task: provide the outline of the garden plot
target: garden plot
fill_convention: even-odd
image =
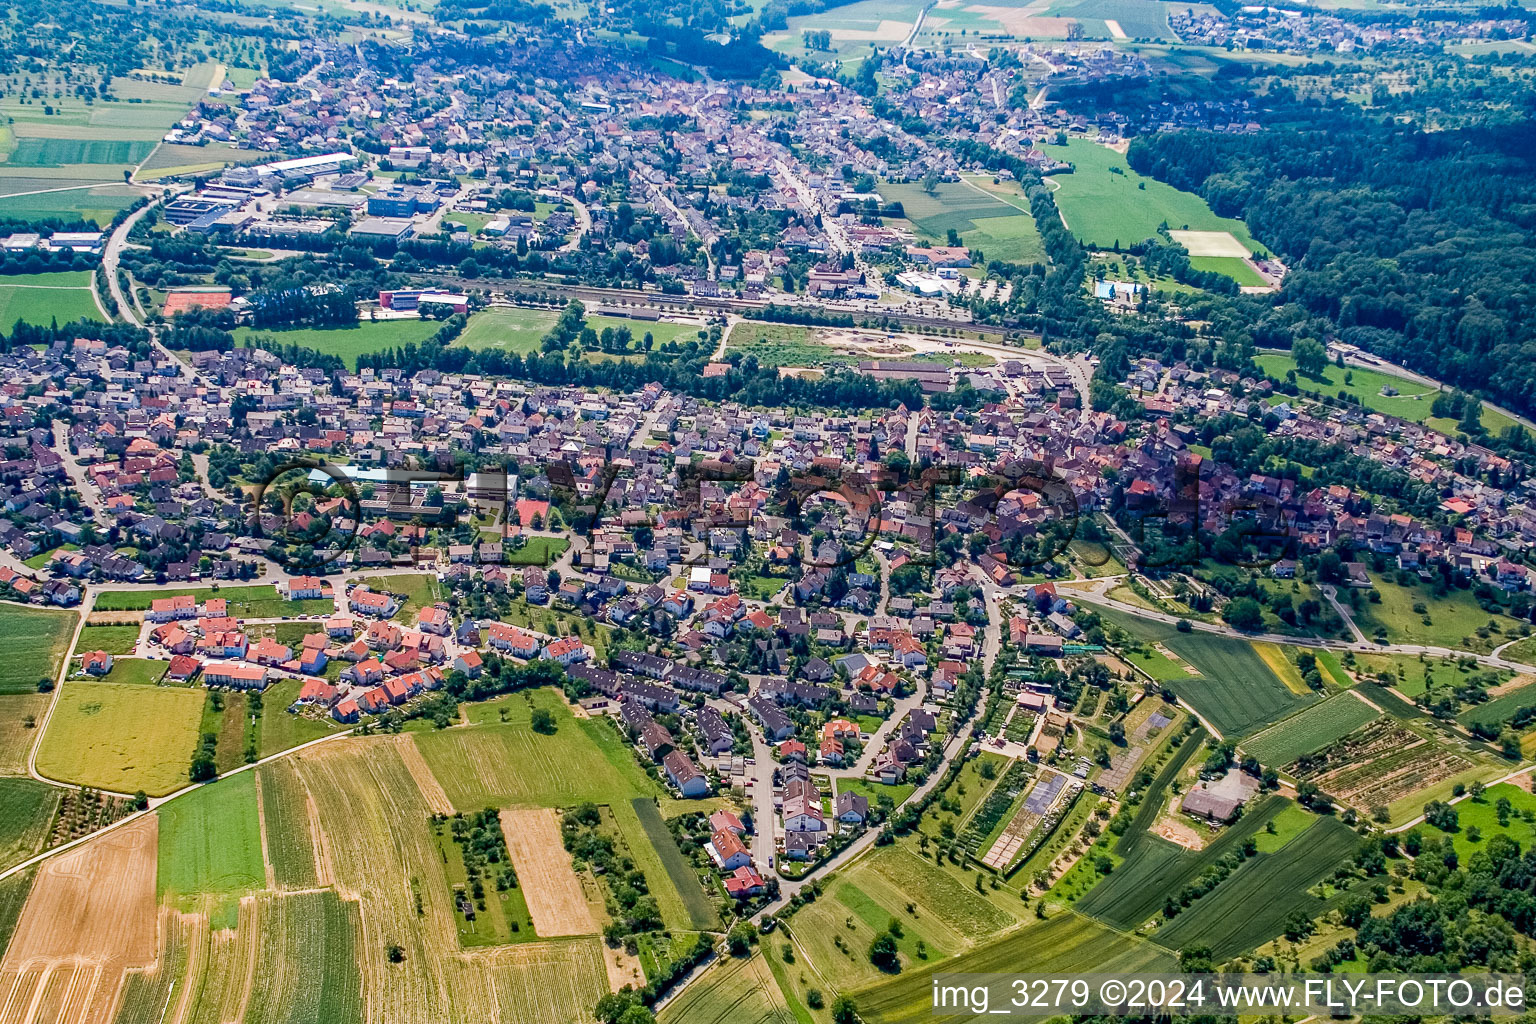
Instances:
[[[1031,834],[1044,818],[1065,788],[1067,777],[1054,772],[1039,779],[1026,796],[1023,803],[1002,834],[982,859],[983,865],[1000,871],[1006,868],[1018,854]]]
[[[1126,745],[1112,753],[1110,766],[1100,775],[1097,781],[1105,789],[1119,791],[1127,782],[1145,754],[1147,748],[1177,718],[1177,711],[1170,705],[1164,708],[1140,713],[1141,721],[1133,725],[1126,737]],[[1153,702],[1145,701],[1144,705],[1150,709]],[[1130,713],[1134,718],[1138,713],[1139,709]]]
[[[1363,811],[1389,805],[1476,767],[1473,761],[1409,729],[1385,715],[1321,749],[1298,760],[1290,769],[1298,780],[1313,783],[1327,793]]]

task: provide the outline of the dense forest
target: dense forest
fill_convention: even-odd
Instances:
[[[1342,340],[1527,412],[1536,410],[1536,319],[1529,314],[1536,293],[1536,134],[1529,119],[1514,124],[1434,132],[1319,108],[1319,123],[1243,135],[1197,132],[1159,134],[1134,140],[1127,155],[1132,168],[1204,196],[1218,213],[1240,217],[1293,268],[1276,303],[1296,303],[1307,315],[1324,318]],[[1290,344],[1284,318],[1271,318],[1262,344]],[[1536,93],[1525,91],[1512,99],[1536,115]]]

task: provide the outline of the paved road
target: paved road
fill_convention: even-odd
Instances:
[[[121,254],[127,244],[128,235],[139,220],[159,203],[158,199],[131,213],[111,234],[103,250],[103,273],[119,315],[131,325],[142,327],[143,323],[122,291],[118,279],[117,271]]]

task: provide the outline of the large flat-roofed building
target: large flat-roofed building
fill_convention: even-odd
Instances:
[[[464,313],[468,311],[468,298],[464,295],[430,290],[409,289],[379,292],[379,303],[382,308],[404,311],[418,310],[422,304],[438,304],[451,306],[455,312]]]
[[[349,234],[367,239],[375,239],[392,238],[398,241],[409,237],[412,232],[412,222],[407,219],[368,217],[360,221],[350,230]]]
[[[950,390],[951,384],[949,370],[931,363],[926,363],[880,360],[859,362],[859,372],[874,377],[879,380],[915,380],[925,392],[946,392]]]
[[[276,161],[267,164],[232,167],[223,172],[222,179],[224,183],[240,186],[251,186],[279,181],[296,182],[311,180],[320,175],[337,172],[356,163],[356,158],[350,153],[334,152],[330,153]]]

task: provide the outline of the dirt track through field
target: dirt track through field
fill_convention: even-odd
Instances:
[[[408,735],[399,735],[394,738],[402,760],[421,791],[422,796],[432,813],[452,815],[455,809],[447,794],[433,774],[412,737]]]
[[[542,938],[591,934],[598,931],[564,846],[554,811],[543,808],[509,808],[501,811],[502,830],[537,934]]]
[[[126,968],[151,966],[157,957],[155,890],[158,819],[148,816],[43,864],[0,968],[0,1019],[17,1024],[111,1022]]]

